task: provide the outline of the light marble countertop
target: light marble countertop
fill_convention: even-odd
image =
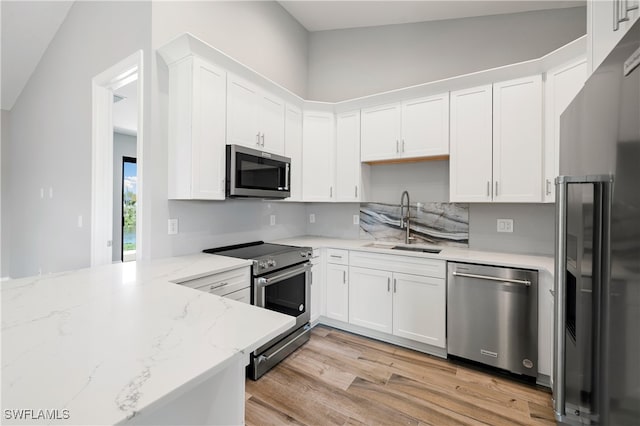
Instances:
[[[172,283],[250,265],[249,261],[205,254],[117,264],[69,272],[2,282],[2,413],[8,409],[46,409],[69,410],[69,420],[61,423],[84,424],[112,424],[124,421],[138,413],[160,406],[210,378],[294,324],[293,317],[230,300]]]
[[[339,248],[343,249],[367,251],[389,254],[436,259],[450,261],[486,264],[539,270],[554,275],[554,257],[483,251],[463,248],[440,246],[424,246],[417,244],[411,246],[437,248],[443,250],[438,254],[397,250],[391,250],[391,247],[402,244],[370,240],[357,240],[333,238],[310,236],[301,236],[275,241],[276,243],[303,246],[309,246],[315,248]]]

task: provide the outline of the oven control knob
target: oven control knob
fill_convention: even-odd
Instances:
[[[311,258],[313,254],[313,252],[311,251],[307,251],[307,257]]]
[[[301,251],[300,253],[301,257],[306,258],[308,255],[308,253],[304,251]]]
[[[276,261],[272,259],[270,259],[267,261],[267,265],[271,267],[275,267],[276,265]]]
[[[263,261],[260,261],[258,264],[258,265],[260,269],[264,269],[268,267],[267,262]]]

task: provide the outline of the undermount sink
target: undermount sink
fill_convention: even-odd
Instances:
[[[374,242],[366,245],[364,247],[384,249],[391,250],[398,250],[418,252],[437,254],[441,253],[441,249],[432,248],[416,246],[397,245],[393,245],[393,243]]]
[[[441,249],[427,248],[422,247],[400,246],[394,246],[390,249],[397,250],[410,251],[437,254],[441,253]]]

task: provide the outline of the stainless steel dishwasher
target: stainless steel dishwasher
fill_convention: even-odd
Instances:
[[[537,376],[538,332],[537,322],[538,315],[537,302],[538,286],[537,271],[489,266],[448,262],[447,334],[448,354],[475,361],[523,375]]]

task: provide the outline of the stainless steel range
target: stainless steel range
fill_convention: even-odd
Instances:
[[[203,250],[207,253],[253,260],[251,301],[253,305],[296,317],[296,325],[270,341],[252,353],[248,373],[251,379],[256,380],[308,340],[310,333],[310,277],[312,249],[308,247],[300,247],[266,243],[259,241],[249,243]]]

